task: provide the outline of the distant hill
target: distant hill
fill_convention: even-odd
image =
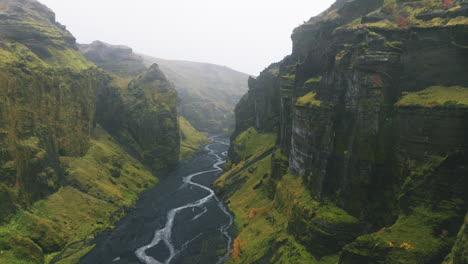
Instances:
[[[146,66],[143,62],[141,57],[135,54],[132,49],[126,46],[108,44],[101,41],[95,41],[90,44],[78,44],[80,52],[87,58],[101,68],[122,77],[127,78],[136,76],[146,70],[150,65]]]
[[[101,68],[124,78],[130,78],[139,74],[154,63],[158,64],[169,80],[174,83],[180,99],[180,112],[198,131],[216,133],[230,133],[234,127],[234,109],[241,96],[247,92],[249,75],[231,69],[227,67],[213,64],[185,61],[167,60],[134,53],[130,47],[119,45],[111,45],[98,40],[90,44],[80,44],[79,49],[82,54]]]
[[[182,115],[196,128],[201,131],[207,132],[218,133],[228,132],[232,130],[234,126],[234,109],[236,104],[244,93],[248,90],[248,81],[249,75],[233,70],[228,67],[205,63],[182,61],[167,60],[141,55],[146,65],[157,63],[170,81],[174,83],[181,99],[180,110]]]

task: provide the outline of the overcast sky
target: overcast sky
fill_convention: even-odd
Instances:
[[[278,61],[291,52],[292,44],[290,38],[293,29],[330,6],[334,0],[201,0],[39,0],[54,11],[59,22],[65,25],[77,39],[79,43],[89,43],[95,40],[99,40],[112,44],[120,44],[132,47],[134,51],[161,58],[207,62],[223,65],[249,74],[256,75],[271,63]]]

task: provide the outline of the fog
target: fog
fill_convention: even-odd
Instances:
[[[55,12],[59,22],[67,26],[68,30],[76,37],[79,43],[89,43],[95,40],[99,40],[113,44],[120,44],[132,47],[135,51],[160,58],[206,62],[223,65],[249,74],[256,75],[272,62],[278,61],[291,52],[292,43],[290,37],[293,29],[330,6],[335,0],[314,1],[310,0],[250,0],[234,0],[230,1],[220,0],[132,0],[39,0]]]

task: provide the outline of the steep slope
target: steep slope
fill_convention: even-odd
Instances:
[[[1,166],[0,185],[2,201],[0,215],[2,221],[15,210],[17,206],[24,205],[41,198],[57,189],[65,174],[60,167],[59,156],[77,157],[85,154],[89,147],[89,138],[94,125],[94,91],[98,85],[99,76],[97,72],[88,69],[93,65],[80,55],[74,44],[74,38],[55,21],[53,13],[34,0],[24,2],[1,0],[1,25],[0,26],[1,46],[0,65],[1,69],[0,104],[0,162]]]
[[[200,132],[193,127],[190,122],[186,120],[183,116],[179,116],[179,126],[180,128],[181,142],[180,159],[182,160],[190,158],[196,155],[200,150],[201,146],[205,145],[212,142],[206,135],[205,133]]]
[[[468,79],[465,73],[468,68],[468,3],[464,1],[397,1],[339,0],[328,10],[296,29],[293,34],[293,53],[278,64],[271,65],[257,78],[249,82],[250,89],[236,108],[236,128],[230,153],[232,169],[219,180],[218,186],[236,214],[239,235],[230,263],[338,263],[342,264],[367,263],[441,263],[447,255],[447,263],[466,263],[464,218],[467,211],[468,139]],[[266,133],[277,133],[277,150],[247,147]],[[249,141],[237,141],[253,128],[260,134]],[[282,239],[259,235],[266,230],[270,233],[282,232]],[[298,260],[289,260],[285,255],[295,255]]]
[[[236,104],[241,97],[247,90],[247,81],[249,77],[247,74],[241,73],[225,67],[211,64],[192,62],[167,60],[155,58],[143,55],[144,60],[147,65],[154,63],[159,65],[170,81],[174,83],[181,99],[180,110],[182,115],[198,130],[203,132],[218,133],[229,133],[234,127],[234,117],[233,112]]]
[[[124,81],[99,69],[79,53],[73,36],[63,26],[56,22],[53,12],[35,0],[0,0],[0,263],[42,263],[67,258],[66,263],[76,263],[76,259],[92,247],[92,236],[111,227],[137,199],[140,192],[156,184],[157,178],[140,162],[142,161],[156,169],[169,168],[177,162],[179,152],[176,98],[176,92],[155,65],[130,82],[129,86],[124,89],[120,87]],[[134,116],[119,115],[123,112],[104,112],[103,103],[109,101],[99,98],[103,91],[120,96],[125,91],[130,95],[115,100],[126,100],[121,106]],[[114,121],[129,127],[131,142],[118,142],[102,128]],[[149,138],[168,135],[167,140]],[[139,160],[132,157],[125,149],[131,150],[131,154]],[[134,141],[139,148],[132,149]]]
[[[101,68],[117,76],[114,81],[114,85],[122,87],[120,92],[111,87],[109,91],[104,89],[100,90],[98,107],[101,106],[104,111],[97,111],[109,114],[102,117],[109,122],[103,122],[110,131],[119,138],[121,142],[125,142],[132,146],[132,151],[137,152],[142,147],[148,144],[140,144],[131,138],[132,133],[128,130],[135,126],[129,126],[112,119],[120,119],[113,116],[113,112],[118,111],[128,112],[129,110],[124,110],[125,101],[129,100],[129,93],[127,90],[128,82],[134,77],[146,71],[148,67],[145,65],[142,57],[134,53],[131,47],[112,45],[98,41],[89,44],[80,44],[79,49],[82,54]],[[210,141],[206,135],[193,128],[192,124],[181,115],[179,121],[181,133],[180,138],[182,142],[180,155],[180,159],[186,159],[195,155],[200,147]],[[172,137],[171,135],[161,136],[157,137],[163,139]],[[184,106],[185,99],[180,102]],[[166,156],[161,151],[161,157]],[[149,67],[155,67],[153,63]],[[176,148],[169,148],[168,151]],[[138,113],[133,113],[134,117]],[[132,120],[131,117],[126,120]],[[171,120],[169,123],[174,124]],[[164,76],[164,83],[166,81]]]
[[[177,93],[155,63],[150,68],[134,78],[125,80],[119,77],[113,77],[110,85],[103,85],[97,91],[97,121],[115,137],[129,152],[155,171],[166,171],[177,165],[180,148],[179,126],[177,119]]]
[[[157,64],[146,67],[140,57],[133,53],[132,49],[125,46],[116,46],[96,41],[88,45],[80,44],[79,48],[81,53],[99,67],[112,74],[111,83],[100,87],[97,92],[97,121],[103,125],[109,132],[135,156],[142,160],[146,165],[154,170],[167,170],[173,168],[176,164],[180,149],[180,140],[177,133],[172,133],[179,129],[177,118],[177,93]]]

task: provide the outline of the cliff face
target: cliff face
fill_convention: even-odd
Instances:
[[[293,53],[282,61],[275,78],[271,69],[265,70],[256,81],[251,81],[249,92],[236,107],[237,127],[233,140],[248,127],[253,126],[260,131],[277,133],[279,149],[288,157],[288,166],[291,173],[298,176],[311,199],[328,206],[336,206],[351,218],[333,217],[333,221],[323,221],[330,216],[325,209],[309,204],[299,208],[296,201],[287,201],[292,207],[287,223],[289,233],[317,259],[341,253],[339,263],[440,263],[450,251],[467,209],[467,169],[468,79],[465,73],[468,68],[467,16],[468,8],[466,1],[355,1],[338,1],[328,10],[296,29],[293,34]],[[271,180],[275,190],[273,201],[278,204],[284,192],[280,179]],[[273,158],[271,175],[279,174]],[[237,164],[235,151],[233,146],[229,157]]]
[[[179,128],[177,118],[177,93],[155,63],[150,68],[129,81],[117,77],[111,82],[97,90],[97,121],[113,135],[131,153],[155,171],[171,169],[177,164],[180,148]]]
[[[56,22],[53,12],[35,0],[0,0],[0,263],[34,263],[41,264],[52,260],[57,261],[67,258],[67,263],[76,263],[78,258],[92,248],[91,237],[99,232],[109,228],[123,215],[123,211],[136,201],[139,193],[157,183],[157,178],[141,162],[156,170],[166,169],[174,166],[178,159],[179,149],[179,135],[177,119],[176,93],[156,65],[132,79],[124,80],[99,69],[80,54],[73,37],[63,26]],[[111,131],[111,135],[103,127]]]
[[[13,212],[18,204],[24,205],[43,197],[56,189],[62,183],[64,174],[59,165],[59,156],[81,156],[88,150],[90,133],[94,126],[94,94],[98,81],[97,73],[89,69],[92,65],[76,50],[73,37],[56,22],[52,12],[37,2],[33,1],[5,1],[0,1],[0,54],[0,117],[0,195],[2,199],[0,214],[0,221]]]

